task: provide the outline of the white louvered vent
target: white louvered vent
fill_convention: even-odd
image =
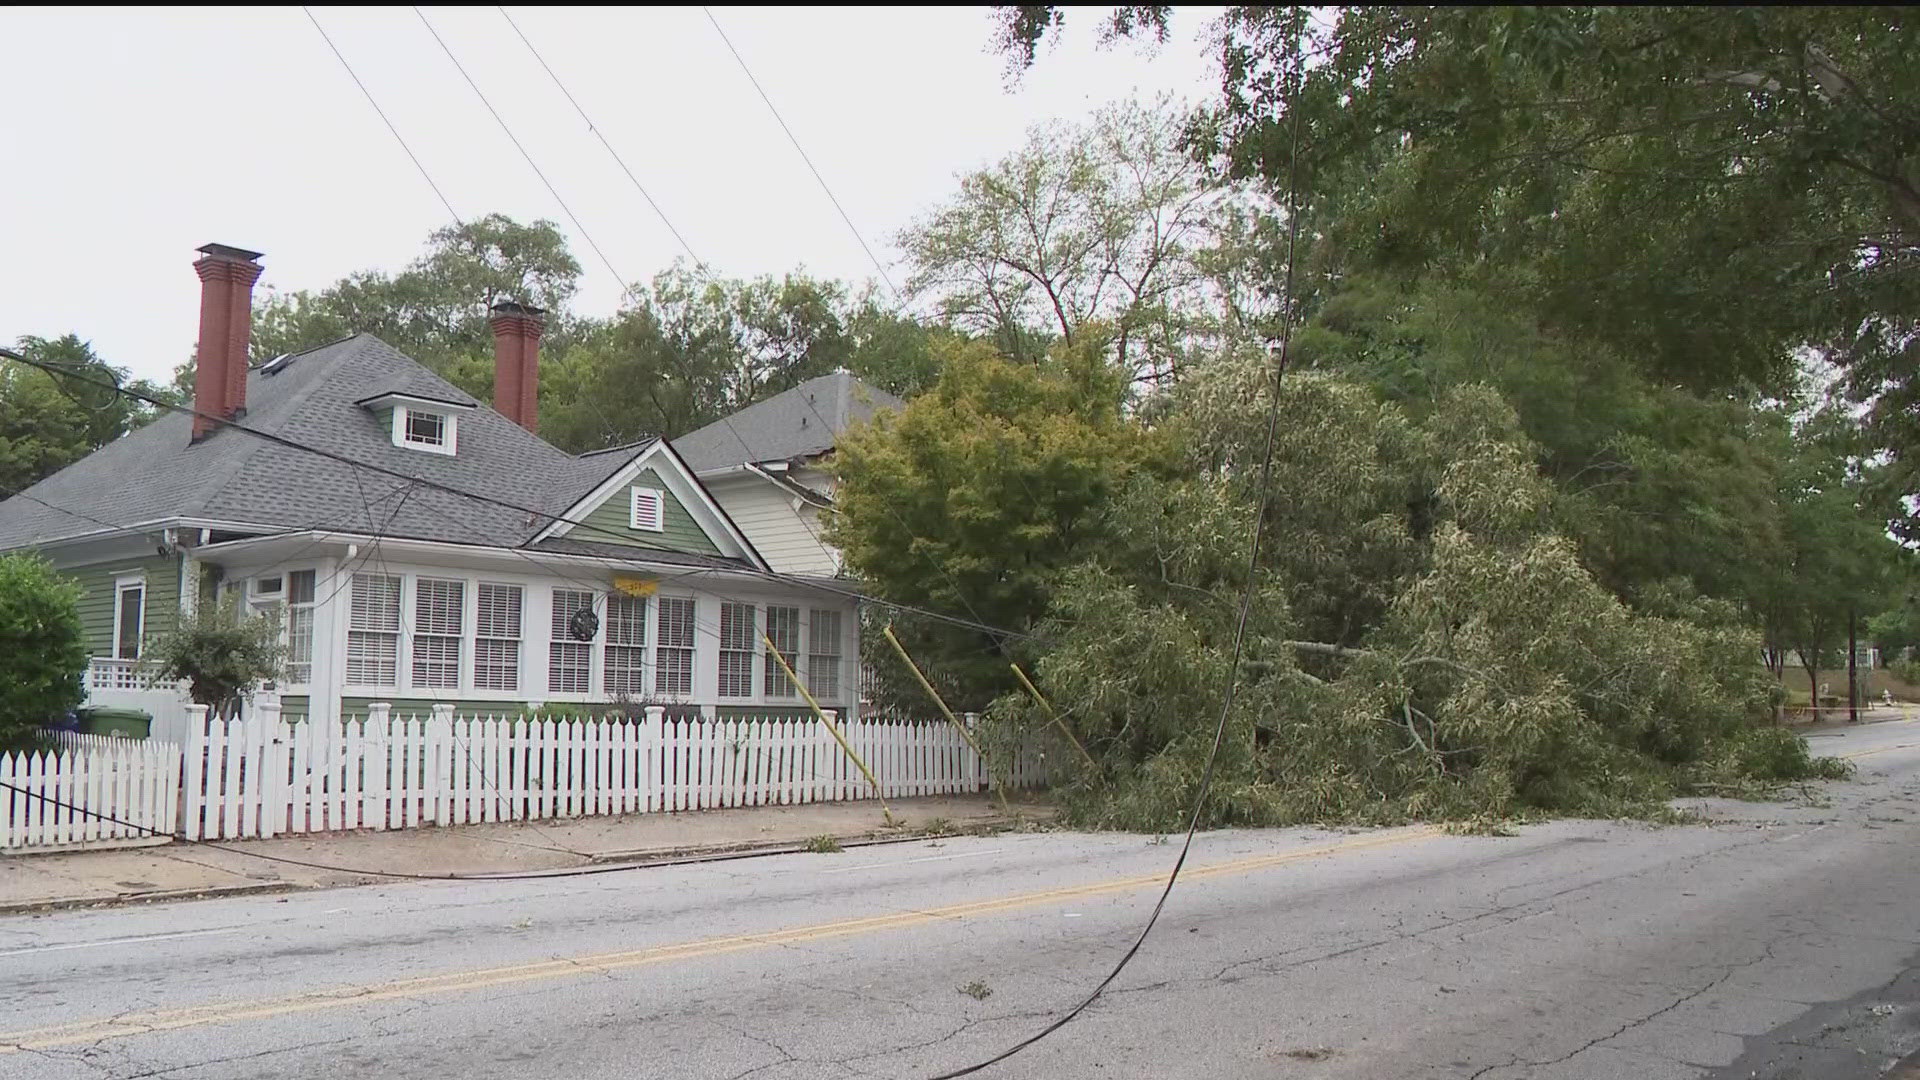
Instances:
[[[632,529],[659,532],[664,532],[664,495],[659,489],[634,487],[631,492],[630,525]]]

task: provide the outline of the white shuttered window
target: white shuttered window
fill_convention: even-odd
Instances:
[[[753,671],[755,654],[758,650],[756,609],[751,603],[722,602],[720,609],[720,645],[718,661],[718,695],[722,697],[747,698],[752,696],[754,691]]]
[[[457,688],[459,684],[462,636],[464,632],[464,581],[420,578],[415,581],[412,662],[412,685],[421,688]]]
[[[555,589],[553,595],[548,684],[549,691],[556,693],[587,693],[590,689],[591,642],[573,638],[570,623],[577,611],[592,611],[594,594],[590,591]]]
[[[346,682],[354,685],[392,687],[397,685],[401,582],[399,576],[357,573],[352,576],[347,647]]]
[[[479,689],[518,690],[522,604],[522,587],[482,582],[477,589],[477,614],[474,665],[474,686]]]
[[[606,694],[632,697],[645,695],[644,669],[646,622],[646,598],[609,594],[607,605],[606,643],[604,651],[603,689]]]
[[[810,613],[806,678],[809,691],[819,700],[838,700],[841,694],[842,613],[834,610],[813,609]]]
[[[656,630],[655,671],[655,689],[658,693],[672,695],[688,695],[692,694],[695,641],[695,602],[692,598],[676,597],[661,597],[658,601],[658,624]]]
[[[287,574],[287,663],[288,681],[297,685],[311,682],[314,639],[314,609],[316,585],[316,575],[314,570],[299,570]]]
[[[800,662],[797,653],[799,645],[800,608],[769,605],[766,609],[766,634],[787,664],[796,665]],[[796,697],[796,689],[781,662],[769,650],[764,665],[764,693],[770,697]]]

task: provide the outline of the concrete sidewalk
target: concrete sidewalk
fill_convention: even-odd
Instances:
[[[153,847],[0,857],[0,912],[362,884],[396,880],[381,871],[418,875],[455,875],[538,872],[604,864],[649,862],[736,852],[792,850],[821,835],[846,843],[921,835],[931,828],[973,831],[1028,827],[1051,818],[1050,806],[1015,801],[1006,813],[994,799],[983,796],[892,800],[895,824],[889,827],[877,801],[569,819],[534,823],[502,823],[378,832],[325,833],[263,840],[223,841],[216,846],[182,842]]]

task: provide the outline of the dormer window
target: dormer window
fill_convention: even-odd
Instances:
[[[437,449],[448,446],[451,426],[450,419],[441,414],[409,408],[405,410],[406,414],[403,438],[404,443],[424,448]]]
[[[472,411],[474,406],[459,402],[438,400],[409,394],[390,392],[364,399],[358,403],[389,423],[392,444],[406,449],[449,455],[456,454],[458,414]]]
[[[395,406],[393,414],[394,445],[429,452],[450,455],[455,454],[456,432],[456,419],[448,413],[425,406],[408,404]]]

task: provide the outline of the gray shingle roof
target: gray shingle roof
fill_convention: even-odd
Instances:
[[[696,473],[752,462],[790,461],[814,456],[832,449],[838,436],[852,423],[869,419],[877,410],[902,408],[904,401],[843,371],[809,380],[672,441],[673,446]]]
[[[173,412],[27,489],[34,498],[122,526],[182,516],[288,529],[322,528],[447,542],[507,546],[525,545],[549,519],[426,487],[271,443],[234,429],[220,429],[196,445],[189,442],[191,419]],[[375,337],[363,334],[294,356],[270,372],[249,373],[247,426],[356,460],[549,514],[559,514],[632,459],[630,454],[573,458],[484,406],[457,415],[457,455],[441,455],[398,447],[374,413],[355,403],[385,392],[399,392],[464,403],[472,398]],[[101,530],[100,525],[17,496],[0,503],[0,551]]]

